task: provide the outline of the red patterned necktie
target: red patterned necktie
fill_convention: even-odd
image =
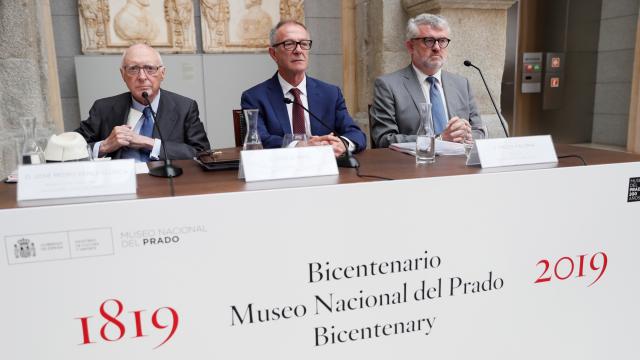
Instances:
[[[295,100],[294,101],[292,111],[292,122],[293,134],[306,134],[305,126],[304,108],[300,105],[302,104],[300,96],[301,92],[298,88],[292,88],[289,92],[293,94]]]

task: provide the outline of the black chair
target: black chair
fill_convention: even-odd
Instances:
[[[377,147],[374,142],[374,139],[372,133],[372,123],[373,123],[371,115],[371,110],[372,104],[368,104],[368,116],[369,128],[370,148],[372,149],[377,148]]]
[[[246,136],[247,129],[246,128],[246,123],[244,119],[244,115],[243,110],[239,109],[233,109],[233,123],[234,127],[235,147],[242,147]]]

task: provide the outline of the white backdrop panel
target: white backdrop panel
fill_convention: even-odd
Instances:
[[[250,192],[10,210],[0,211],[0,281],[5,289],[0,300],[0,333],[2,358],[49,359],[178,358],[270,359],[423,358],[452,359],[472,358],[495,359],[618,359],[635,357],[640,317],[638,289],[634,284],[639,246],[636,231],[640,202],[627,202],[630,178],[640,175],[640,163],[622,164]],[[426,269],[310,283],[310,263],[334,268],[424,257],[425,253],[440,264]],[[337,300],[372,295],[402,291],[406,283],[409,299],[393,304],[337,312]],[[260,322],[254,313],[254,323],[239,323],[249,304],[256,310],[302,305],[307,309],[304,316]],[[545,270],[537,262],[547,258],[553,266],[561,257],[571,258],[576,267],[570,273],[567,259],[560,262],[558,274],[566,279],[534,284]],[[490,274],[496,285],[502,279],[502,288],[478,292],[453,287],[457,278],[470,282],[487,280]],[[410,298],[423,282],[440,290],[440,296],[420,301]],[[157,348],[170,333],[170,309],[174,309],[178,320],[174,336]],[[421,330],[398,332],[395,323],[422,324]],[[603,254],[607,254],[608,264],[600,280],[590,286],[600,272],[590,268],[602,268]],[[333,313],[318,304],[316,296],[326,301],[333,294]],[[380,336],[358,339],[369,328]],[[582,276],[577,278],[580,255],[584,255]],[[150,239],[160,237],[169,243],[150,244]],[[18,241],[29,244],[16,254]],[[345,341],[332,343],[330,333]],[[383,329],[388,324],[395,329],[388,335]],[[241,313],[234,317],[233,306]]]

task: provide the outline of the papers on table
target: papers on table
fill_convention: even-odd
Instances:
[[[135,173],[138,174],[145,174],[149,173],[149,171],[148,164],[143,162],[137,162],[135,165]]]
[[[464,146],[460,143],[450,142],[437,139],[436,138],[435,143],[436,155],[465,155]],[[413,155],[415,156],[416,144],[415,142],[408,142],[404,143],[395,143],[388,146],[393,150]]]

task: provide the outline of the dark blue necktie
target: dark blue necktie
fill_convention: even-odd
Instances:
[[[436,134],[441,134],[446,127],[447,122],[445,110],[441,95],[436,85],[437,79],[432,76],[427,77],[427,81],[430,85],[430,101],[432,105],[432,114],[435,131]]]
[[[152,109],[148,106],[144,108],[143,113],[144,117],[142,125],[140,129],[140,135],[148,137],[152,137],[153,133],[153,125],[154,121],[152,115]],[[148,162],[150,153],[149,151],[144,150],[140,149],[140,161],[144,162]]]
[[[144,120],[140,130],[140,135],[148,137],[152,137],[153,133],[153,125],[154,121],[152,115],[151,108],[147,106],[143,109]]]

